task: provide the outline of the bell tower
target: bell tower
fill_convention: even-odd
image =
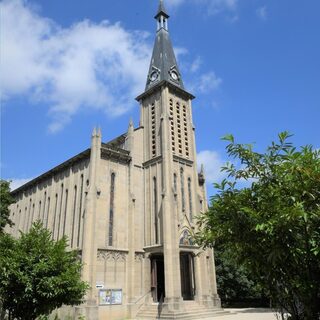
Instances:
[[[141,104],[140,124],[143,129],[143,165],[145,181],[144,249],[150,257],[151,277],[150,284],[153,302],[163,302],[163,310],[169,314],[184,311],[185,305],[183,300],[197,300],[198,302],[218,305],[212,297],[216,296],[218,302],[213,257],[212,252],[207,254],[200,254],[200,249],[192,243],[191,234],[195,227],[194,216],[206,208],[206,201],[203,190],[204,186],[199,184],[199,179],[196,163],[196,154],[194,130],[192,119],[192,101],[195,97],[185,89],[169,35],[168,28],[169,16],[166,11],[162,0],[160,0],[158,10],[155,16],[157,28],[153,51],[147,77],[145,91],[135,99]],[[201,277],[207,276],[210,281]]]

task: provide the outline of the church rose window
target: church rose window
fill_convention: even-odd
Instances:
[[[114,199],[115,181],[115,173],[112,173],[111,175],[110,188],[110,200],[109,219],[109,230],[108,241],[108,245],[111,246],[113,245],[113,234],[114,216]]]

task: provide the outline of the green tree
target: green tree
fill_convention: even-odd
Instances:
[[[287,132],[279,133],[279,142],[272,142],[264,154],[253,151],[253,146],[235,143],[233,136],[229,135],[223,138],[229,142],[226,149],[229,156],[240,160],[240,169],[231,163],[227,163],[222,169],[228,173],[228,178],[216,185],[218,193],[212,197],[209,211],[199,217],[200,230],[197,235],[198,242],[205,246],[214,246],[215,241],[232,251],[239,263],[244,265],[254,279],[258,279],[261,286],[266,289],[272,300],[274,306],[290,313],[292,319],[299,320],[303,319],[312,320],[319,319],[320,313],[320,157],[320,150],[315,150],[310,146],[304,146],[298,150],[287,140],[290,136]],[[250,182],[247,187],[238,188],[239,182],[243,184],[244,179]]]
[[[14,199],[11,195],[10,192],[10,182],[1,179],[0,182],[0,235],[3,231],[4,228],[8,223],[11,227],[13,224],[9,217],[10,215],[9,206],[16,201]]]
[[[56,242],[52,240],[51,234],[48,230],[43,228],[41,222],[35,222],[28,233],[21,233],[20,239],[15,239],[11,236],[7,234],[3,234],[0,238],[0,299],[3,309],[7,311],[12,319],[17,319],[32,320],[41,315],[48,315],[55,309],[65,305],[76,305],[81,304],[88,286],[86,282],[81,281],[81,264],[75,251],[67,251],[67,239],[64,237]]]
[[[260,286],[250,275],[244,266],[239,264],[233,256],[233,253],[228,249],[218,245],[215,242],[215,251],[214,251],[217,281],[218,293],[221,299],[222,306],[237,307],[269,307],[269,300]]]

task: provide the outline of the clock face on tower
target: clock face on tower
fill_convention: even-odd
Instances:
[[[158,78],[158,72],[157,71],[153,71],[150,75],[150,81],[153,82]]]
[[[171,78],[176,81],[178,81],[179,77],[177,72],[174,70],[173,69],[170,73]]]

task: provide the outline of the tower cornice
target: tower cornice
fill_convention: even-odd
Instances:
[[[162,80],[162,81],[151,87],[147,90],[141,94],[136,97],[136,100],[139,101],[151,95],[156,91],[157,91],[163,87],[167,87],[172,91],[176,91],[178,94],[187,99],[193,100],[195,97],[195,96],[185,90],[180,88],[166,80]]]

